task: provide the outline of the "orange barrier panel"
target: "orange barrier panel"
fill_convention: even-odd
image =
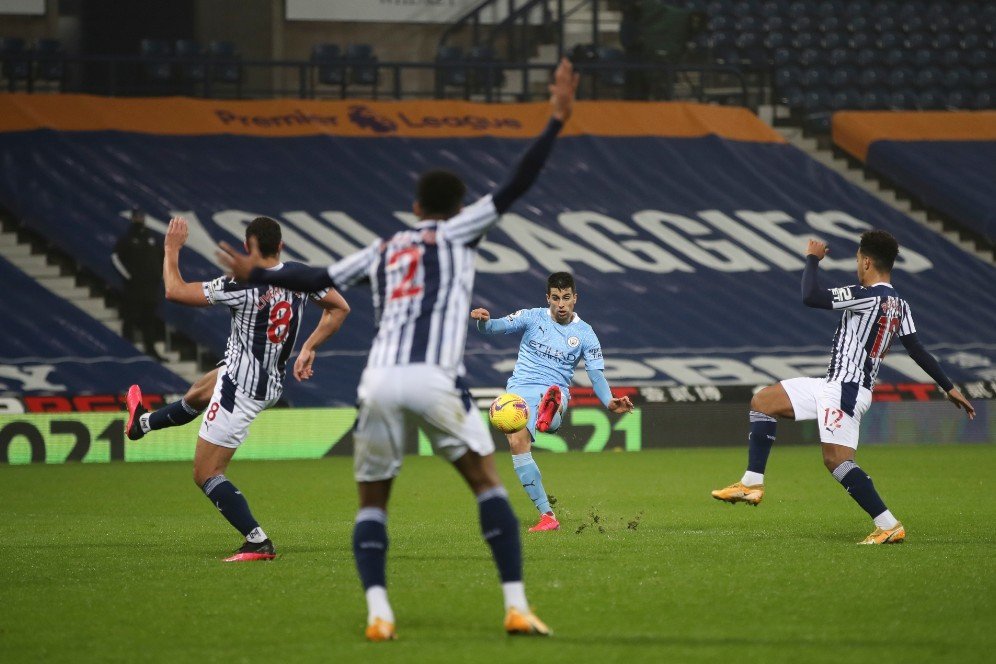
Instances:
[[[860,160],[865,161],[870,143],[881,140],[907,141],[922,140],[996,140],[996,111],[955,111],[921,112],[870,111],[866,112],[846,111],[834,114],[832,121],[832,134],[834,142],[843,149]]]
[[[45,128],[67,131],[114,130],[144,133],[182,135],[227,134],[266,136],[296,136],[322,134],[344,136],[469,137],[485,135],[512,138],[530,138],[541,130],[548,116],[548,104],[484,104],[456,101],[416,101],[394,102],[290,100],[243,101],[209,100],[176,97],[160,98],[109,98],[85,95],[31,95],[0,93],[0,131],[21,131]],[[728,139],[761,142],[784,142],[780,136],[746,109],[684,103],[580,102],[564,135],[699,137],[714,134]]]

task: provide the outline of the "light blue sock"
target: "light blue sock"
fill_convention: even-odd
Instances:
[[[558,409],[551,421],[546,433],[553,433],[557,431],[560,427],[562,423],[563,417],[563,410]]]
[[[514,469],[524,489],[538,510],[542,514],[552,511],[547,495],[542,483],[542,475],[537,465],[534,461],[531,452],[512,456]]]

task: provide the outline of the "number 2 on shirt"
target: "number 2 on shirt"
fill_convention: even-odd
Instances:
[[[407,269],[400,283],[390,293],[390,300],[413,297],[422,294],[423,286],[413,284],[421,261],[421,251],[419,247],[409,247],[392,254],[388,262],[388,267],[392,268],[403,262],[407,262]]]

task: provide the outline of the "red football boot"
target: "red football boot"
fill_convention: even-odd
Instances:
[[[541,399],[539,403],[536,422],[536,428],[541,432],[546,432],[549,428],[553,419],[560,408],[562,397],[561,391],[559,387],[555,385],[549,388]]]

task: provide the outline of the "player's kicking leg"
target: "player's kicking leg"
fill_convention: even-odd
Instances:
[[[127,437],[131,440],[139,440],[151,431],[171,427],[184,425],[195,419],[208,405],[217,381],[218,369],[214,369],[197,380],[187,391],[183,398],[149,413],[144,406],[141,388],[137,385],[132,385],[127,394],[126,402],[129,415],[125,430]]]
[[[195,455],[193,477],[194,481],[230,524],[246,538],[242,547],[229,557],[224,562],[243,562],[263,560],[270,560],[276,557],[273,544],[251,513],[247,500],[241,492],[224,474],[236,448],[222,446],[198,437]]]
[[[501,482],[496,471],[493,454],[483,456],[473,451],[468,451],[452,462],[476,496],[482,533],[490,548],[501,580],[505,610],[504,628],[509,635],[523,635],[549,636],[553,633],[529,608],[522,579],[522,553],[518,521],[508,500],[508,495]]]
[[[742,502],[755,506],[760,503],[764,495],[764,474],[768,457],[775,440],[777,418],[794,418],[793,404],[781,383],[777,383],[760,390],[751,400],[749,417],[750,426],[747,468],[740,481],[723,488],[712,491],[711,495],[718,500],[733,504]]]

